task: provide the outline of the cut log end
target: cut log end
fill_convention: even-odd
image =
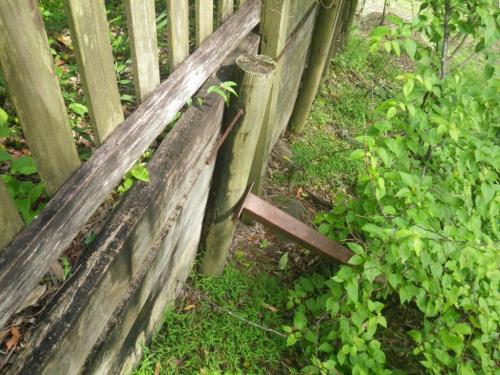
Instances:
[[[268,75],[273,73],[276,69],[276,65],[275,61],[271,58],[267,56],[263,55],[257,55],[245,54],[240,56],[239,56],[236,62],[237,65],[243,72],[254,75]]]

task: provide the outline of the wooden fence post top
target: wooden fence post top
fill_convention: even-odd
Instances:
[[[255,74],[262,74],[267,75],[274,72],[276,68],[276,62],[271,58],[265,55],[257,55],[245,54],[237,57],[236,63],[239,68],[246,73]]]

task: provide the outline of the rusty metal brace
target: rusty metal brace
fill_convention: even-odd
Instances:
[[[236,218],[240,218],[242,214],[246,214],[256,221],[261,223],[271,228],[293,240],[295,242],[321,255],[337,261],[346,264],[354,254],[351,250],[334,241],[322,235],[313,228],[307,225],[281,210],[273,206],[252,193],[251,194],[252,183],[246,190],[239,208],[236,211]]]
[[[213,150],[211,152],[210,156],[206,159],[206,164],[209,165],[213,162],[216,157],[219,150],[239,120],[244,114],[245,113],[243,109],[238,109],[233,119],[219,139]]]

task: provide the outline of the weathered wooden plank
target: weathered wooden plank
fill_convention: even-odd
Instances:
[[[229,20],[211,35],[166,81],[161,84],[128,119],[110,135],[106,141],[78,171],[61,188],[40,215],[10,243],[0,257],[0,326],[4,326],[12,314],[48,270],[50,266],[71,242],[82,226],[106,197],[119,182],[124,174],[142,154],[182,107],[197,91],[202,84],[218,67],[231,52],[260,21],[260,0],[248,0],[242,8]]]
[[[2,229],[0,232],[0,254],[2,250],[24,226],[23,220],[22,219],[18,212],[14,202],[7,189],[2,179],[0,177],[0,226]]]
[[[150,183],[135,185],[125,198],[87,255],[85,264],[81,265],[55,307],[45,318],[46,323],[32,337],[29,348],[17,361],[17,368],[11,370],[11,374],[27,371],[31,373],[58,373],[62,369],[71,369],[71,373],[81,373],[81,364],[86,361],[84,373],[118,374],[117,368],[124,365],[126,358],[118,355],[144,304],[156,301],[159,290],[166,291],[168,297],[181,285],[166,285],[175,281],[175,276],[187,276],[195,249],[183,254],[183,247],[193,241],[198,242],[201,229],[197,230],[196,222],[201,226],[214,163],[207,167],[206,162],[220,132],[224,106],[221,96],[212,94],[204,98],[204,104],[201,108],[192,107],[188,109],[162,143],[147,166],[150,171]],[[204,97],[208,87],[232,78],[234,59],[243,52],[258,50],[259,37],[254,34],[248,37],[232,54],[213,78],[206,83],[198,96]],[[142,329],[148,326],[148,322],[141,319]],[[187,234],[190,241],[178,240]],[[172,275],[172,267],[179,271]]]
[[[339,1],[336,1],[328,7],[320,7],[313,34],[307,66],[303,74],[299,94],[294,107],[289,126],[292,132],[299,134],[303,132],[312,105],[321,81],[322,74],[326,64],[335,29],[335,24],[340,7]]]
[[[112,51],[109,35],[109,29],[106,17],[106,10],[103,0],[86,1],[76,0],[65,0],[66,7],[68,12],[72,39],[76,47],[79,71],[81,76],[86,99],[89,109],[89,113],[97,141],[101,144],[115,128],[122,122],[124,117],[119,95]]]
[[[189,7],[188,0],[167,0],[167,11],[168,21],[167,25],[168,29],[168,37],[169,61],[171,72],[189,55]]]
[[[135,186],[96,241],[88,259],[65,294],[71,297],[64,301],[68,306],[57,307],[55,311],[59,319],[48,318],[49,323],[43,330],[47,335],[37,338],[38,348],[28,361],[24,361],[21,372],[41,374],[79,373],[98,338],[115,310],[134,286],[135,279],[144,273],[144,266],[152,262],[163,249],[160,245],[164,237],[173,231],[173,236],[179,236],[179,229],[175,224],[199,176],[207,167],[205,162],[219,135],[224,106],[224,102],[212,94],[201,110],[195,108],[181,118],[157,151],[148,168],[150,172],[150,183]],[[199,214],[203,215],[204,209]]]
[[[213,0],[196,0],[195,5],[196,32],[196,46],[199,46],[213,31],[213,27],[214,7]]]
[[[145,339],[158,328],[158,324],[162,322],[162,314],[165,306],[181,289],[196,252],[201,230],[201,226],[214,163],[210,167],[204,169],[193,185],[191,195],[186,198],[186,204],[181,213],[180,237],[177,242],[173,236],[173,228],[162,241],[161,249],[151,262],[144,262],[140,280],[131,292],[125,294],[130,297],[123,300],[109,321],[98,342],[94,347],[92,356],[87,361],[86,367],[92,373],[127,373],[140,357]],[[209,101],[202,107],[202,111],[196,110],[189,110],[185,116],[195,112],[190,122],[188,134],[202,133],[207,134],[204,128],[212,126],[212,121],[222,122],[218,109],[221,97],[209,97]],[[222,68],[217,72],[217,79],[211,79],[204,85],[205,89],[222,81],[233,79],[233,66],[235,58],[242,53],[247,52],[256,53],[260,38],[252,33],[224,63]],[[211,146],[205,149],[212,151]],[[163,168],[158,168],[161,174]],[[203,138],[209,139],[210,135]],[[117,352],[117,347],[122,349]],[[183,121],[189,120],[184,117]]]
[[[160,79],[158,53],[156,24],[155,5],[155,0],[126,0],[128,31],[130,42],[136,95],[139,104],[160,84]]]
[[[80,165],[79,159],[72,135],[59,84],[54,71],[54,65],[43,23],[36,0],[1,0],[0,5],[0,64],[9,89],[9,93],[41,177],[49,194],[54,194],[64,182]]]
[[[233,219],[235,207],[241,199],[246,188],[253,159],[263,121],[276,67],[275,61],[264,55],[241,55],[236,62],[240,78],[236,81],[240,83],[238,100],[231,100],[231,107],[227,117],[229,121],[233,121],[237,113],[243,109],[244,114],[229,134],[220,151],[216,166],[217,173],[214,177],[213,190],[213,197],[202,244],[204,253],[200,271],[207,276],[220,276],[223,271],[235,231],[237,225]]]
[[[219,23],[223,23],[224,22],[233,14],[234,4],[234,0],[218,0],[218,17]]]

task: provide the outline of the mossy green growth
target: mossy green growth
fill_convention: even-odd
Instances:
[[[160,374],[258,374],[283,373],[284,366],[282,361],[287,352],[286,341],[282,336],[265,330],[235,317],[234,315],[267,328],[282,332],[287,290],[279,279],[264,272],[244,273],[233,265],[229,265],[221,278],[204,278],[197,275],[193,275],[186,299],[177,308],[166,311],[164,325],[161,331],[156,335],[150,348],[145,350],[144,358],[133,374],[137,375],[154,374],[156,366],[160,368]]]

